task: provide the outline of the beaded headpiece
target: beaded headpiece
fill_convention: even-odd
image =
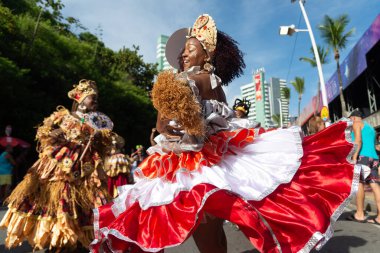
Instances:
[[[204,15],[199,16],[195,22],[189,33],[188,38],[192,38],[193,37],[197,39],[202,45],[206,52],[210,53],[214,51],[215,51],[217,40],[217,30],[215,22],[211,16],[207,14],[202,14]]]
[[[247,111],[243,106],[239,106],[235,108],[234,109],[234,110],[239,111],[241,111],[246,114],[247,112]]]
[[[248,115],[250,107],[251,107],[251,102],[245,98],[243,100],[239,99],[236,99],[233,106],[233,110],[237,111],[241,111],[245,114]]]
[[[74,85],[74,89],[68,92],[68,96],[69,98],[74,100],[80,104],[87,96],[95,94],[98,94],[98,91],[95,82],[90,80],[83,79],[79,81],[80,82],[76,85]]]

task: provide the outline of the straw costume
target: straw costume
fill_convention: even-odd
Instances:
[[[117,134],[112,132],[113,122],[104,114],[99,112],[77,113],[76,115],[60,105],[55,112],[45,119],[37,131],[36,138],[38,145],[39,158],[29,170],[22,182],[19,183],[7,200],[9,209],[1,222],[0,226],[7,229],[7,236],[5,243],[8,248],[19,246],[25,238],[35,250],[47,248],[60,250],[65,249],[74,249],[78,246],[87,247],[93,239],[93,216],[92,209],[106,203],[108,196],[106,182],[106,176],[104,172],[104,161],[112,156],[110,149]],[[82,80],[68,94],[76,106],[80,105],[88,96],[97,96],[98,92],[94,81]],[[111,167],[115,165],[108,163]]]

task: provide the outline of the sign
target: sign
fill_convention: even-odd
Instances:
[[[366,55],[369,50],[380,40],[380,15],[378,15],[376,19],[366,31],[353,48],[344,60],[340,63],[340,67],[342,80],[343,90],[352,83],[367,67]],[[339,83],[337,70],[330,78],[326,83],[326,90],[328,102],[330,102],[336,98],[339,94]]]
[[[329,112],[328,107],[324,106],[323,106],[321,110],[321,111],[320,115],[323,121],[326,122],[329,118]]]
[[[261,77],[261,73],[257,73],[257,75],[256,73],[254,77],[255,85],[255,90],[256,100],[257,102],[262,100],[262,88]]]

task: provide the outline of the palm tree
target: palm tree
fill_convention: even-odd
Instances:
[[[298,118],[300,115],[300,103],[301,105],[302,96],[304,92],[304,78],[299,77],[295,77],[295,80],[290,82],[291,83],[298,94]]]
[[[288,87],[282,87],[280,91],[282,96],[286,101],[288,108],[289,106],[290,96],[291,96],[290,92],[290,88]],[[283,115],[283,120],[284,122],[288,122],[289,121],[288,117],[289,117],[288,113],[287,115]]]
[[[328,59],[327,58],[329,51],[328,47],[325,51],[324,47],[322,47],[318,45],[317,48],[318,54],[322,65],[328,63]],[[313,68],[317,67],[317,64],[314,52],[313,47],[311,47],[310,51],[313,56],[312,58],[304,57],[302,57],[298,60],[308,62]],[[316,108],[314,115],[315,115],[318,113],[320,98],[319,99],[320,93],[320,89],[321,89],[320,85],[320,81],[318,81],[318,92]]]
[[[280,114],[275,114],[271,116],[273,117],[272,118],[275,124],[279,127],[281,124],[280,122],[281,120]]]
[[[339,61],[340,57],[340,50],[343,49],[347,46],[348,38],[352,36],[354,32],[354,28],[346,32],[346,28],[349,22],[348,16],[344,14],[335,19],[332,18],[327,15],[324,18],[323,24],[318,27],[321,32],[321,36],[325,41],[328,45],[332,47],[334,51],[334,58],[337,64],[337,70],[340,90],[340,97],[342,112],[342,116],[347,116],[347,111],[346,104],[343,93],[343,87],[341,74]]]

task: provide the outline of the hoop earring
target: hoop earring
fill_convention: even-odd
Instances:
[[[212,64],[208,62],[206,62],[203,67],[206,71],[211,72],[215,69],[214,68]]]
[[[87,107],[84,105],[80,105],[82,104],[78,105],[78,109],[82,111],[86,111]]]

